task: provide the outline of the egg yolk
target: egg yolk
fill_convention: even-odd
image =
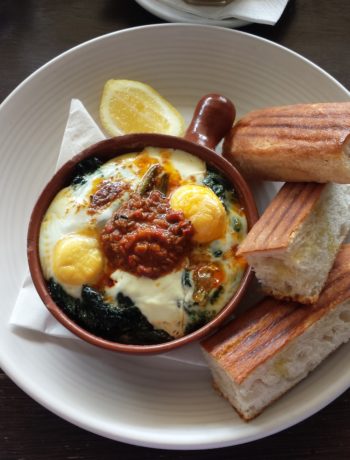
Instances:
[[[172,194],[170,198],[170,204],[173,209],[182,211],[186,218],[190,220],[194,228],[194,234],[193,239],[199,243],[208,243],[214,240],[222,237],[225,232],[227,223],[227,218],[225,209],[222,203],[212,190],[207,187],[198,185],[188,184],[178,187]]]
[[[99,247],[99,244],[96,238],[84,235],[74,234],[70,234],[60,239],[55,246],[53,256],[53,272],[59,282],[74,285],[79,285],[87,283],[91,284],[96,283],[103,273],[104,265],[104,260],[103,255]]]

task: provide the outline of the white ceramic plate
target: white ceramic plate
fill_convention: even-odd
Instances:
[[[47,64],[22,83],[0,107],[1,222],[0,231],[1,250],[0,269],[1,314],[0,331],[0,362],[3,369],[24,391],[53,412],[79,426],[104,436],[134,444],[173,449],[193,449],[219,447],[247,442],[272,434],[298,422],[319,410],[348,388],[350,383],[349,346],[344,346],[323,363],[311,376],[251,423],[243,423],[229,405],[212,390],[208,369],[154,357],[128,357],[97,349],[78,340],[62,339],[28,333],[16,334],[8,328],[7,323],[26,269],[26,231],[30,211],[40,190],[54,169],[71,98],[80,98],[96,120],[102,87],[108,78],[127,78],[148,82],[181,110],[188,120],[198,99],[207,92],[219,92],[234,100],[240,115],[254,108],[271,105],[305,102],[350,100],[349,93],[330,76],[305,59],[281,47],[259,38],[227,29],[197,25],[166,24],[126,30],[101,37],[72,49]]]
[[[184,11],[180,11],[168,5],[156,0],[135,0],[137,3],[151,13],[157,16],[162,19],[172,22],[176,22],[195,23],[200,24],[215,25],[223,27],[236,28],[241,27],[248,24],[248,22],[239,19],[233,18],[228,19],[216,20],[208,18],[203,18],[190,13]]]

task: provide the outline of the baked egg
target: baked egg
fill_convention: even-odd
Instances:
[[[224,306],[237,289],[246,268],[244,262],[235,255],[237,246],[247,234],[247,224],[244,210],[235,192],[219,172],[208,169],[201,159],[180,150],[148,148],[141,152],[121,155],[103,164],[96,158],[80,164],[72,183],[58,193],[47,210],[41,225],[39,240],[40,263],[53,300],[79,325],[98,336],[118,342],[141,344],[160,343],[184,336],[209,322]]]

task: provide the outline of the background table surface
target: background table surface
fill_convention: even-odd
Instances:
[[[15,385],[0,369],[0,460],[63,459],[100,459],[119,458],[126,460],[140,458],[145,459],[257,459],[310,459],[327,460],[333,458],[337,460],[350,459],[350,389],[330,405],[309,419],[283,432],[249,444],[207,451],[168,451],[136,447],[102,438],[76,427],[52,414],[32,400]],[[82,42],[103,34],[134,26],[165,22],[146,11],[132,0],[0,0],[0,102],[4,99],[21,81],[46,62],[62,52]],[[330,73],[344,85],[350,89],[350,0],[291,0],[277,26],[248,25],[241,30],[264,37],[281,44],[305,56]]]

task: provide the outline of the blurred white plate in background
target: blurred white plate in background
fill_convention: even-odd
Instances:
[[[172,22],[181,22],[199,24],[203,24],[233,28],[241,27],[248,24],[248,22],[238,19],[234,18],[224,19],[219,20],[201,17],[187,12],[185,11],[181,11],[159,1],[155,0],[135,0],[137,3],[151,13],[162,19]]]

